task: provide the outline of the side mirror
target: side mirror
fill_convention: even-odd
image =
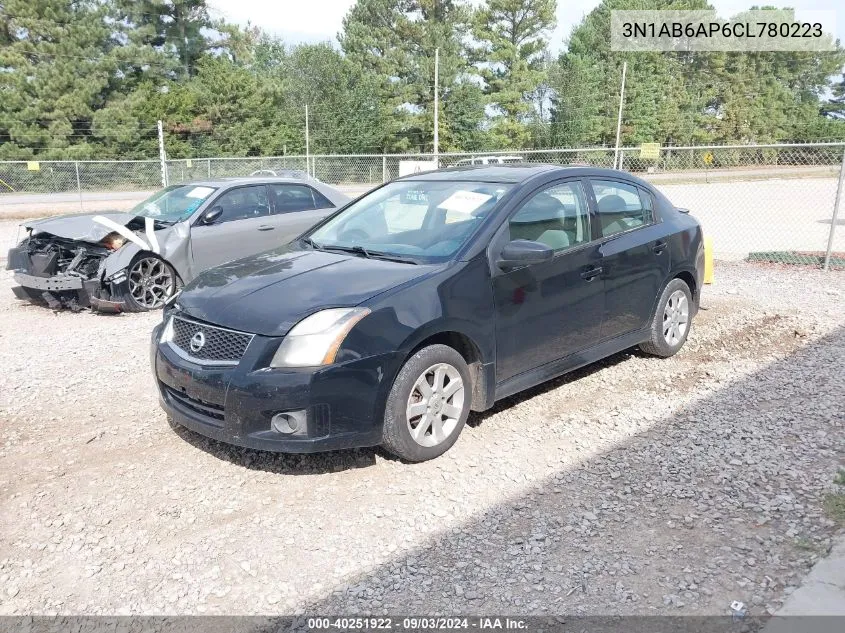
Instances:
[[[209,210],[205,213],[202,219],[202,224],[209,225],[214,223],[222,216],[223,210],[222,206],[215,206]]]
[[[524,240],[513,240],[504,246],[497,262],[498,266],[503,269],[510,269],[530,265],[543,263],[549,261],[554,257],[554,250],[542,243],[534,241]]]

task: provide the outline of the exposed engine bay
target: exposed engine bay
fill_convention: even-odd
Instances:
[[[50,236],[41,235],[27,240],[26,245],[26,251],[32,263],[30,270],[31,274],[42,276],[51,276],[59,274],[76,276],[86,280],[95,277],[102,259],[109,254],[109,250],[102,246],[96,246]]]
[[[36,221],[26,226],[30,235],[9,251],[6,268],[14,271],[14,278],[20,285],[12,289],[18,298],[46,304],[53,309],[66,308],[75,311],[90,307],[100,311],[117,312],[124,310],[129,286],[126,267],[132,255],[141,249],[138,244],[147,245],[141,238],[147,228],[151,229],[147,234],[167,228],[168,224],[153,221],[146,218],[114,215],[109,217],[97,216],[94,222],[85,222],[84,228],[73,225],[73,231],[60,224],[75,218],[60,218],[43,223]],[[49,227],[63,231],[65,236],[44,230]]]
[[[105,245],[86,243],[42,233],[26,239],[10,252],[7,267],[20,272],[15,278],[23,285],[14,289],[17,297],[46,303],[51,309],[68,308],[75,311],[91,306],[97,308],[102,307],[117,312],[119,306],[101,305],[103,299],[108,303],[121,303],[112,284],[102,284],[101,274],[104,260],[114,251]]]

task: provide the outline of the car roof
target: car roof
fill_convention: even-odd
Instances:
[[[504,163],[498,164],[457,166],[414,174],[398,179],[402,180],[429,181],[466,181],[470,180],[486,182],[515,183],[521,183],[542,175],[548,177],[604,177],[616,179],[621,178],[647,185],[644,181],[626,172],[609,169],[586,166],[565,166],[546,164],[520,163]]]
[[[404,177],[402,180],[447,181],[476,180],[487,182],[518,183],[533,177],[541,173],[556,169],[556,166],[522,163],[511,163],[507,164],[469,165],[455,166],[433,171],[422,172]]]
[[[221,187],[242,184],[288,183],[307,184],[313,185],[318,182],[312,179],[289,177],[280,177],[257,175],[255,176],[233,177],[224,177],[211,179],[193,180],[177,183],[173,183],[180,185],[190,185],[216,187]]]

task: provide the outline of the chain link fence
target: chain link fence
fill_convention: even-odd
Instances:
[[[701,221],[706,234],[712,238],[717,259],[747,259],[780,263],[820,264],[829,248],[831,267],[845,267],[845,241],[844,214],[834,217],[838,189],[841,185],[845,143],[818,143],[797,145],[751,145],[644,148],[584,148],[476,153],[357,155],[329,155],[196,159],[125,161],[78,161],[0,162],[0,220],[85,211],[128,210],[167,181],[167,185],[194,180],[248,176],[255,173],[295,174],[304,172],[355,195],[413,170],[459,165],[521,161],[562,165],[587,165],[611,168],[617,166],[655,183],[677,206],[687,208]]]

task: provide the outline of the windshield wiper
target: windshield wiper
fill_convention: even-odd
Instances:
[[[304,244],[316,250],[324,250],[324,247],[322,245],[315,242],[309,237],[306,237],[299,240]]]
[[[380,259],[388,261],[393,261],[402,263],[417,264],[419,263],[413,258],[400,255],[366,249],[359,245],[354,246],[332,245],[323,245],[321,249],[328,250],[333,250],[363,255],[364,257],[372,259]]]

